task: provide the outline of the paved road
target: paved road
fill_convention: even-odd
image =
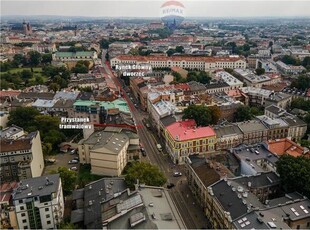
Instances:
[[[202,211],[201,207],[197,204],[189,190],[184,174],[184,166],[174,165],[168,156],[168,154],[164,154],[163,152],[159,152],[156,146],[158,142],[157,138],[154,133],[147,129],[143,123],[143,119],[145,118],[145,114],[138,111],[135,107],[133,103],[125,92],[123,92],[123,96],[125,100],[126,100],[131,111],[137,127],[137,132],[139,136],[141,142],[147,154],[147,158],[149,162],[158,166],[168,179],[167,183],[171,183],[175,184],[175,187],[169,190],[169,192],[175,203],[188,229],[199,229],[207,226],[207,220]],[[102,58],[102,65],[105,72],[109,74],[112,78],[116,86],[118,86],[121,91],[123,89],[122,84],[119,78],[115,77],[111,71],[110,67],[105,62],[104,58]],[[183,176],[181,177],[173,177],[173,173],[174,171],[182,172]]]

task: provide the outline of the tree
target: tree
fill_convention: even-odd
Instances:
[[[109,41],[105,39],[101,39],[99,42],[101,48],[104,49],[108,49],[109,47],[110,42]]]
[[[42,143],[42,150],[44,155],[49,155],[51,153],[52,149],[52,144],[50,143]]]
[[[32,66],[37,66],[41,63],[42,59],[42,57],[40,53],[36,51],[30,51],[28,52],[29,60],[29,64]]]
[[[213,106],[208,108],[211,110],[212,120],[212,124],[217,124],[221,117],[221,111],[219,107],[217,106]]]
[[[239,107],[238,107],[235,113],[235,120],[238,122],[249,120],[252,118],[251,111],[250,112],[250,107],[248,106],[241,106]]]
[[[258,68],[256,69],[255,70],[256,74],[259,76],[265,73],[265,69],[263,68]]]
[[[23,128],[27,131],[29,131],[28,128],[34,125],[34,120],[36,116],[40,115],[40,114],[36,108],[32,107],[20,107],[13,110],[11,111],[8,120],[9,118],[8,126],[13,125],[13,124]]]
[[[32,78],[32,74],[33,75],[31,71],[30,70],[26,70],[24,69],[21,73],[21,78],[24,80]]]
[[[70,224],[70,220],[69,222],[61,222],[60,225],[60,229],[78,229],[78,228],[75,224],[71,223]]]
[[[282,59],[280,60],[286,64],[291,65],[300,65],[300,61],[299,59],[295,59],[295,58],[289,55],[284,55]]]
[[[193,105],[188,106],[184,111],[183,119],[194,119],[198,127],[199,126],[206,126],[210,124],[212,124],[213,120],[212,117],[212,113],[210,109],[207,106],[203,105],[197,105],[193,104]]]
[[[291,105],[291,109],[297,108],[300,109],[307,111],[310,111],[310,101],[308,100],[306,100],[302,98],[295,98],[297,99],[293,99]]]
[[[46,64],[47,63],[51,63],[52,61],[52,54],[48,54],[50,53],[46,54],[43,54],[42,57],[42,63]]]
[[[295,87],[302,90],[305,90],[310,87],[310,79],[309,77],[304,75],[300,75],[296,80],[293,80],[292,84],[291,82],[291,87]]]
[[[18,67],[23,64],[25,63],[25,57],[21,54],[15,54],[13,58],[12,64],[16,67]]]
[[[59,173],[62,182],[62,186],[63,190],[65,196],[70,195],[75,188],[75,186],[77,179],[77,173],[74,171],[72,171],[65,167],[59,167],[57,171],[53,171],[50,173]]]
[[[308,56],[304,58],[302,62],[302,65],[308,70],[310,70],[310,57]]]
[[[167,180],[163,173],[160,171],[158,167],[147,162],[140,162],[136,161],[134,162],[128,163],[123,172],[125,176],[125,181],[128,187],[132,189],[134,188],[134,186],[137,182],[138,179],[140,184],[145,184],[151,186],[163,186],[166,182]]]
[[[184,53],[184,47],[182,46],[176,46],[175,51],[178,53]]]
[[[292,192],[296,191],[304,195],[309,197],[310,195],[310,158],[306,158],[302,156],[296,158],[292,156],[288,155],[283,155],[276,164],[278,173],[280,174],[280,176],[282,183],[283,187],[285,188],[287,192]]]
[[[59,91],[60,89],[60,85],[56,83],[50,83],[48,87],[50,91],[51,90],[55,92]]]

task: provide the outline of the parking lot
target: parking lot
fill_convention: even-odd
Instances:
[[[78,156],[78,154],[73,154],[73,156],[70,152],[66,153],[60,153],[54,156],[51,157],[57,160],[53,163],[45,163],[45,167],[43,175],[46,175],[50,173],[50,171],[53,171],[54,169],[56,172],[59,167],[65,167],[69,169],[71,167],[75,166],[78,168],[79,168],[79,164],[68,164],[68,162]]]

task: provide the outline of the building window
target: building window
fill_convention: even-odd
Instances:
[[[45,211],[49,211],[49,208],[45,208]]]
[[[25,209],[23,205],[22,207],[21,205],[20,210],[24,210]]]
[[[47,221],[47,224],[51,224],[51,221]]]
[[[25,219],[23,219],[22,222],[25,223],[28,221]]]
[[[23,203],[23,200],[19,200],[19,204]]]
[[[48,214],[47,213],[46,218],[50,218],[50,214]]]
[[[27,224],[26,227],[25,225],[23,229],[28,229],[28,228]]]
[[[21,213],[21,217],[25,217],[27,215],[25,213]]]

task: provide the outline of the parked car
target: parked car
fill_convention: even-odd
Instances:
[[[182,173],[180,172],[174,172],[173,176],[176,177],[182,176]]]
[[[77,149],[72,149],[70,152],[71,155],[75,154],[77,151]]]
[[[78,160],[72,159],[74,160],[71,160],[67,163],[70,164],[74,164],[78,163]]]
[[[53,158],[49,158],[44,160],[48,163],[55,163],[56,161],[57,160]]]
[[[169,183],[167,186],[168,190],[169,189],[175,186],[173,183]]]
[[[75,171],[77,171],[77,167],[75,166],[71,167],[70,166],[70,170]]]
[[[79,157],[77,156],[78,157],[74,157],[74,161],[75,160],[79,161]]]

